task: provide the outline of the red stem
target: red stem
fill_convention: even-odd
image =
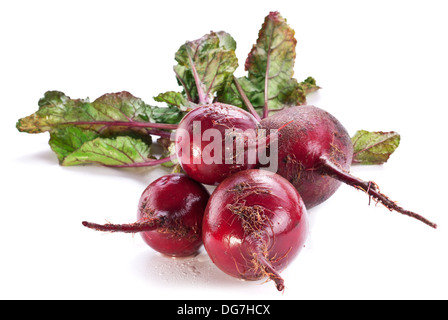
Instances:
[[[196,86],[199,99],[199,104],[204,105],[204,104],[208,104],[210,103],[209,98],[204,91],[202,86],[202,82],[199,77],[197,70],[190,54],[187,49],[187,52],[190,64],[194,78]]]
[[[82,223],[85,227],[99,231],[118,232],[130,233],[134,233],[146,231],[152,231],[157,229],[160,225],[160,221],[156,219],[154,220],[149,220],[142,222],[137,222],[129,224],[112,224],[108,223],[103,225],[84,221]]]
[[[174,68],[174,71],[176,75],[176,77],[179,81],[184,89],[185,92],[187,96],[187,100],[191,102],[194,102],[188,89],[185,83],[180,76],[176,71]]]
[[[234,82],[238,92],[243,100],[243,101],[250,112],[258,121],[261,121],[261,118],[251,103],[241,86],[238,81],[236,77],[234,75]]]
[[[409,216],[422,222],[428,225],[433,228],[437,228],[437,224],[432,222],[420,215],[411,211],[406,210],[399,206],[385,195],[379,192],[375,183],[371,181],[367,182],[355,177],[348,173],[344,171],[339,167],[327,158],[324,156],[320,158],[321,162],[320,170],[321,172],[353,187],[361,189],[369,195],[378,201],[391,211],[396,211],[402,214]]]
[[[135,163],[119,165],[103,165],[109,167],[121,168],[140,167],[154,166],[157,165],[171,161],[171,156],[163,158],[154,160],[150,160],[143,162],[139,163]]]
[[[268,117],[269,115],[269,110],[268,106],[269,100],[268,91],[269,87],[268,84],[270,67],[271,47],[271,43],[273,35],[274,29],[272,29],[271,34],[269,38],[269,42],[268,47],[269,47],[267,55],[266,71],[265,76],[264,101],[263,115],[262,117],[263,119]]]
[[[149,128],[164,129],[173,130],[177,129],[178,125],[176,124],[153,123],[147,122],[124,121],[72,121],[74,122],[61,123],[62,125],[66,124],[75,125],[96,125],[113,126],[132,127]]]

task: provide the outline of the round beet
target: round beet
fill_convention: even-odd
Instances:
[[[284,177],[296,187],[308,209],[313,207],[327,200],[339,187],[342,182],[327,175],[323,175],[316,169],[320,163],[320,156],[325,155],[337,166],[348,172],[352,161],[353,148],[350,136],[342,125],[334,116],[323,110],[313,106],[299,106],[285,109],[261,121],[262,127],[267,130],[276,129],[289,122],[282,130],[278,138],[278,168],[277,173]]]
[[[204,186],[183,174],[170,174],[161,177],[149,184],[140,197],[138,208],[137,222],[129,224],[110,224],[100,225],[84,221],[83,226],[102,231],[135,233],[141,232],[142,237],[149,246],[159,252],[171,256],[187,256],[196,253],[202,244],[202,223],[204,211],[210,195]]]
[[[237,173],[224,180],[215,190],[211,196],[205,212],[203,224],[203,238],[204,246],[213,262],[225,273],[238,278],[250,280],[255,280],[267,277],[275,282],[278,290],[284,290],[284,282],[279,274],[296,256],[304,244],[307,234],[308,226],[306,209],[297,190],[284,178],[276,174],[264,170],[252,169]]]
[[[263,119],[260,123],[263,129],[269,130],[282,128],[278,143],[278,169],[277,173],[284,177],[296,187],[308,209],[321,203],[330,197],[336,190],[342,182],[364,191],[371,197],[390,209],[417,219],[436,229],[436,224],[418,214],[402,208],[379,191],[378,185],[371,181],[364,181],[351,175],[349,171],[353,155],[353,149],[351,139],[346,130],[338,120],[328,112],[313,106],[297,106],[282,110],[274,115]]]
[[[196,181],[210,185],[216,185],[233,173],[243,170],[257,167],[256,159],[251,162],[247,157],[246,151],[249,147],[251,137],[255,140],[259,124],[253,115],[238,107],[220,103],[213,103],[195,108],[186,115],[179,124],[176,133],[176,153],[180,164],[185,172]],[[241,143],[242,148],[238,150],[237,143]],[[244,155],[242,159],[238,159],[238,154]],[[225,139],[232,136],[231,140]]]

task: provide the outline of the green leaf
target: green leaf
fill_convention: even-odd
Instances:
[[[234,72],[238,66],[238,61],[235,53],[236,45],[236,41],[227,33],[222,31],[220,32],[212,32],[196,40],[187,42],[179,48],[175,55],[175,59],[178,63],[174,68],[180,85],[184,87],[185,93],[189,101],[203,104],[212,102],[215,93],[222,90],[231,83]]]
[[[125,91],[117,93],[106,94],[91,102],[87,99],[72,99],[61,92],[57,91],[48,91],[38,103],[39,107],[38,111],[31,115],[18,120],[17,125],[17,129],[22,132],[33,133],[39,133],[52,130],[61,126],[80,126],[94,130],[99,130],[104,126],[104,122],[113,123],[113,122],[128,123],[132,121],[137,122],[149,122],[152,110],[150,106],[146,104],[140,99]]]
[[[263,92],[260,92],[258,88],[245,77],[240,78],[236,79],[240,85],[244,93],[248,98],[251,103],[255,108],[263,106],[264,101]],[[234,82],[229,86],[225,87],[224,90],[220,91],[218,94],[217,100],[220,102],[225,103],[244,108],[246,107],[240,94],[237,89],[237,88]]]
[[[91,141],[97,138],[105,138],[114,139],[117,137],[129,137],[141,140],[149,146],[152,146],[152,138],[143,129],[140,133],[137,128],[124,131],[108,130],[104,130],[100,133],[93,130],[84,129],[74,126],[65,126],[50,131],[50,137],[49,144],[51,148],[56,154],[60,163],[63,164],[65,158],[77,150],[87,142]]]
[[[171,106],[175,106],[179,108],[180,109],[185,109],[189,106],[189,102],[183,93],[171,91],[167,91],[169,92],[161,93],[153,99],[158,102],[164,102]]]
[[[60,163],[62,163],[65,158],[73,152],[82,146],[85,142],[90,141],[100,136],[96,131],[88,130],[84,130],[78,127],[62,127],[55,130],[50,133],[50,138],[49,143],[51,148],[56,154]]]
[[[172,124],[176,124],[180,122],[187,112],[185,111],[180,110],[178,107],[174,106],[170,106],[166,107],[153,107],[152,110],[151,118],[154,122],[161,123]]]
[[[73,99],[58,91],[49,91],[38,101],[39,108],[37,112],[16,122],[19,131],[31,133],[50,132],[50,146],[56,154],[61,165],[70,165],[94,163],[110,166],[138,166],[138,164],[153,165],[167,161],[160,160],[155,162],[151,157],[150,147],[152,144],[151,133],[169,138],[170,132],[163,129],[174,130],[186,112],[175,106],[157,107],[147,105],[140,99],[125,91],[117,93],[106,94],[91,102],[87,99]]]
[[[150,154],[148,145],[144,142],[142,140],[124,136],[119,136],[113,139],[105,138],[97,138],[82,144],[82,146],[67,156],[66,156],[61,165],[68,166],[86,164],[98,164],[106,166],[131,166],[139,163],[143,163],[147,162]]]
[[[317,91],[321,87],[317,86],[316,81],[313,77],[309,77],[297,85],[306,95],[307,94]]]
[[[272,12],[266,17],[259,34],[256,43],[252,48],[246,60],[245,69],[249,74],[238,79],[238,81],[252,105],[262,114],[262,109],[271,110],[281,109],[286,106],[294,106],[306,103],[306,95],[319,89],[314,79],[311,76],[302,82],[299,82],[293,78],[296,54],[295,49],[297,41],[294,36],[294,30],[287,24],[285,19],[277,12]],[[218,101],[239,106],[245,106],[234,84],[218,93]]]
[[[278,96],[278,100],[284,105],[289,106],[294,106],[301,105],[306,103],[306,96],[310,93],[318,90],[320,87],[316,85],[315,78],[309,77],[303,81],[299,83],[295,79],[291,79],[288,84],[283,87]]]
[[[188,111],[197,106],[197,105],[189,101],[188,100],[183,93],[171,91],[161,93],[153,99],[158,102],[163,102],[167,104],[167,107],[162,108],[158,107],[152,107],[152,112],[151,119],[155,122],[159,123],[178,124]]]
[[[193,102],[189,101],[183,92],[179,92],[170,91],[162,93],[161,93],[153,99],[158,102],[164,102],[169,106],[174,106],[178,108],[182,111],[189,111],[193,109],[198,106],[198,105]]]
[[[258,88],[259,92],[263,92],[267,101],[262,101],[271,109],[277,109],[283,107],[279,97],[284,87],[291,87],[290,81],[294,73],[294,66],[296,54],[295,47],[297,42],[294,36],[294,30],[287,24],[285,19],[281,17],[278,12],[271,12],[265,19],[256,42],[249,54],[245,64],[245,68],[248,73],[248,80]]]
[[[367,165],[378,164],[382,164],[386,162],[399,145],[400,141],[400,135],[395,132],[371,132],[363,130],[359,130],[352,138],[353,148],[354,148],[353,159],[353,163]]]

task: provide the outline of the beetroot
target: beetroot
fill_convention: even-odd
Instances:
[[[157,251],[170,256],[188,256],[196,253],[202,244],[202,221],[205,208],[210,195],[204,186],[183,174],[170,174],[161,177],[152,182],[143,192],[139,201],[137,222],[129,224],[109,224],[101,225],[85,221],[81,223],[86,227],[101,231],[135,233],[140,232],[145,242],[152,248]]]
[[[277,129],[287,123],[292,122],[283,129],[278,142],[278,169],[277,173],[284,177],[296,187],[308,209],[321,203],[330,197],[337,189],[342,182],[362,190],[388,208],[417,219],[436,229],[436,224],[413,212],[403,209],[379,191],[378,186],[373,182],[366,182],[349,174],[349,170],[352,160],[353,149],[351,140],[346,130],[338,120],[328,112],[313,106],[298,106],[284,109],[272,116],[265,118],[260,122],[263,129]]]
[[[297,190],[284,178],[266,170],[253,169],[236,173],[223,181],[215,190],[211,196],[205,212],[203,224],[203,240],[205,248],[213,262],[225,273],[238,278],[250,280],[255,280],[267,277],[274,281],[278,290],[284,290],[284,281],[279,274],[296,256],[304,244],[307,234],[308,226],[306,209]]]
[[[210,185],[216,185],[233,173],[247,169],[255,168],[258,164],[255,158],[252,162],[247,156],[247,151],[251,139],[256,137],[259,123],[254,116],[240,108],[230,105],[219,103],[213,103],[195,108],[184,117],[177,128],[175,141],[177,158],[184,171],[192,178],[199,182]],[[238,150],[237,144],[239,140],[242,144],[242,149]],[[233,141],[228,139],[226,145],[226,138],[233,134]],[[238,152],[244,157],[238,160]]]
[[[294,121],[284,128],[279,138],[278,161],[278,173],[292,183],[298,190],[307,208],[311,208],[327,200],[340,186],[341,182],[331,177],[312,170],[319,163],[321,155],[325,155],[343,170],[349,170],[352,159],[353,149],[350,137],[345,129],[338,120],[324,110],[310,106],[302,106],[285,109],[261,121],[262,127],[268,130],[278,128],[286,122]]]

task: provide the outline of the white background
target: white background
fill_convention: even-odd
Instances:
[[[210,1],[90,1],[3,1],[0,5],[0,113],[1,117],[0,252],[0,298],[5,299],[447,299],[448,275],[448,215],[446,202],[447,168],[446,121],[448,76],[447,9],[442,1]],[[277,9],[295,30],[298,43],[295,76],[300,81],[312,75],[323,89],[309,97],[310,102],[333,113],[353,135],[357,129],[398,131],[402,138],[400,146],[384,166],[352,167],[352,173],[367,180],[374,180],[386,194],[406,208],[418,212],[440,225],[434,230],[417,221],[369,203],[366,194],[343,185],[329,201],[309,211],[311,229],[307,244],[297,259],[282,273],[287,287],[283,294],[276,291],[272,283],[240,281],[225,275],[213,265],[204,251],[194,259],[171,259],[156,253],[143,243],[139,235],[104,234],[84,228],[80,221],[128,223],[135,219],[138,199],[148,183],[166,172],[158,169],[122,170],[91,166],[61,167],[48,145],[49,134],[32,135],[18,132],[15,127],[16,119],[36,112],[38,99],[48,90],[59,90],[74,98],[96,98],[105,93],[126,90],[150,104],[154,95],[169,90],[179,90],[172,71],[175,50],[187,40],[193,40],[213,30],[225,30],[235,38],[240,66],[237,73],[242,76],[244,62],[266,15]]]

